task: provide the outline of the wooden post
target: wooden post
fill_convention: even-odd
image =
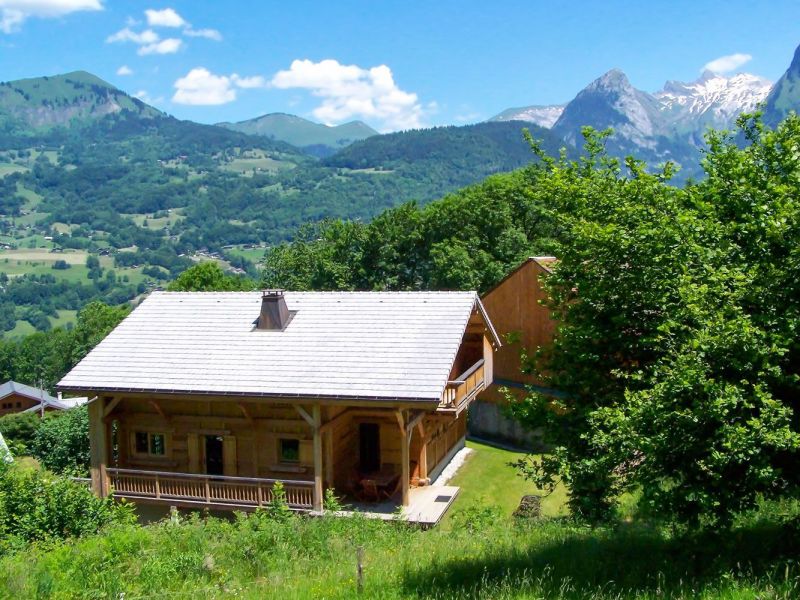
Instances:
[[[328,429],[325,433],[325,457],[324,461],[325,471],[325,482],[326,486],[331,488],[334,487],[333,454],[333,440],[334,432],[332,429]]]
[[[323,507],[323,480],[322,457],[322,443],[320,430],[321,424],[321,409],[319,404],[315,404],[312,410],[313,432],[314,482],[313,505],[313,511],[322,511]]]
[[[420,442],[419,469],[419,476],[420,480],[424,480],[428,478],[427,451],[427,444],[428,440],[426,439],[424,425],[421,420],[417,425]]]
[[[105,398],[98,397],[88,404],[90,445],[90,470],[92,482],[92,490],[100,497],[105,497],[110,492],[106,469],[108,452],[108,429],[103,420],[105,403]]]
[[[359,594],[363,594],[363,562],[364,546],[357,546],[357,590]]]
[[[405,412],[398,412],[398,424],[400,425],[401,451],[401,463],[402,471],[401,475],[402,505],[407,507],[410,502],[409,498],[410,490],[410,435],[411,431],[407,427],[405,417]]]

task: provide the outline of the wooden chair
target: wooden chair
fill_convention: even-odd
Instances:
[[[362,501],[370,501],[379,502],[381,498],[379,490],[377,485],[375,481],[371,479],[361,479],[362,493]]]
[[[390,499],[396,495],[401,489],[402,479],[400,474],[394,476],[390,484],[382,489],[381,492],[382,496],[386,498],[386,499]]]

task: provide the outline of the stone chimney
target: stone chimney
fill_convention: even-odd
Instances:
[[[288,323],[290,315],[284,296],[284,290],[280,289],[262,290],[262,301],[260,315],[257,322],[256,328],[259,330],[283,330]]]

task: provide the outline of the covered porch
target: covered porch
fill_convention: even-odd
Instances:
[[[415,522],[436,523],[451,502],[458,490],[434,490],[430,484],[464,443],[466,432],[466,406],[484,386],[482,359],[448,383],[438,405],[386,407],[332,403],[291,403],[219,396],[201,399],[141,394],[96,397],[89,405],[92,445],[91,464],[92,484],[95,492],[141,503],[216,510],[253,510],[272,501],[274,483],[282,482],[290,508],[300,511],[321,511],[325,488],[331,488],[349,504],[355,503],[362,512],[393,514],[400,505]]]

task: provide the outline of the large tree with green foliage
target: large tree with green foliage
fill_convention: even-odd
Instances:
[[[753,506],[759,498],[785,495],[797,490],[798,426],[798,371],[800,202],[800,119],[790,118],[775,131],[765,130],[757,120],[742,119],[739,125],[748,143],[741,149],[733,136],[712,133],[704,166],[708,177],[700,183],[682,188],[669,186],[670,165],[656,175],[648,174],[641,163],[629,159],[624,168],[603,153],[603,136],[588,132],[587,157],[577,162],[547,160],[536,181],[535,194],[552,209],[562,231],[560,261],[546,284],[558,328],[553,346],[539,350],[535,367],[547,385],[562,391],[557,399],[534,393],[515,407],[518,418],[534,427],[543,424],[554,453],[543,459],[523,462],[523,471],[543,487],[561,479],[570,486],[572,511],[594,521],[609,516],[622,492],[637,491],[643,511],[680,522],[728,523],[735,514]]]
[[[173,291],[246,291],[255,289],[255,282],[249,278],[226,274],[216,262],[206,261],[188,268],[169,284],[168,290]]]
[[[265,286],[301,290],[347,290],[488,289],[531,252],[544,253],[553,251],[555,233],[553,220],[533,192],[537,169],[532,167],[507,174],[497,175],[424,207],[411,202],[383,213],[370,222],[333,220],[306,227],[293,242],[276,246],[267,252],[263,280]]]

